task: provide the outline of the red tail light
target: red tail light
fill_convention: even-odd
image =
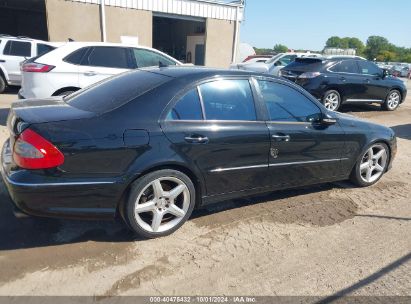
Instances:
[[[36,72],[45,73],[50,71],[55,68],[55,66],[42,64],[33,62],[31,63],[27,63],[22,65],[21,70],[24,72]]]
[[[13,150],[13,158],[15,162],[19,167],[27,169],[44,169],[56,167],[64,163],[64,155],[55,146],[38,134],[30,129],[27,129],[16,139]]]

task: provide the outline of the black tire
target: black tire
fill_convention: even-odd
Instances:
[[[196,194],[194,185],[190,178],[183,173],[179,171],[168,169],[155,171],[141,177],[132,184],[130,194],[125,209],[124,219],[129,227],[139,236],[143,238],[153,238],[162,237],[171,234],[181,227],[187,220],[190,217],[195,205]],[[162,208],[157,208],[157,202],[154,208],[157,210],[144,212],[136,214],[135,210],[138,203],[136,199],[142,200],[143,194],[150,191],[150,183],[162,178],[168,178],[175,179],[184,184],[187,188],[188,192],[181,193],[177,198],[181,201],[181,196],[182,194],[184,199],[188,194],[189,200],[184,216],[178,217],[166,211],[166,206],[161,206],[165,208],[161,211],[158,210]],[[169,225],[174,221],[176,221],[175,225],[164,231],[155,232],[153,231],[148,231],[147,228],[153,229],[154,215],[155,212],[162,212],[164,217],[169,216],[166,219],[162,218],[162,224]],[[150,224],[148,219],[145,226],[143,217],[148,217],[153,216],[151,224]],[[150,199],[144,196],[144,198],[150,201],[150,202],[157,199],[153,198]],[[171,182],[166,180],[161,182]],[[185,209],[182,206],[180,210]],[[162,187],[168,186],[163,184]],[[151,191],[154,192],[154,187]],[[141,199],[138,198],[141,194]],[[145,200],[142,204],[146,203]]]
[[[399,91],[394,89],[395,90],[391,90],[387,96],[385,101],[382,105],[383,109],[387,111],[392,111],[396,110],[399,106],[400,105],[402,96],[400,92]],[[397,99],[395,102],[391,100],[391,98],[395,98]]]
[[[63,96],[63,97],[73,93],[77,91],[71,90],[67,90],[69,91],[64,91],[56,95],[57,96]]]
[[[341,96],[338,91],[334,90],[329,90],[325,92],[325,93],[322,100],[323,105],[329,110],[334,111],[338,111],[341,105]]]
[[[1,76],[0,77],[0,93],[3,93],[5,90],[7,86],[5,79]]]
[[[362,154],[361,156],[355,165],[351,173],[350,177],[350,181],[354,184],[360,187],[367,187],[377,183],[387,170],[388,165],[390,160],[390,151],[387,145],[379,142],[368,146],[366,150]],[[360,167],[363,160],[366,155],[371,147],[375,147],[373,146],[377,146],[382,148],[385,149],[386,153],[387,156],[382,170],[380,175],[374,180],[367,182],[362,176],[361,170]]]

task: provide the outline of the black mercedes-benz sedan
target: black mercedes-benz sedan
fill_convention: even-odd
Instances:
[[[38,216],[88,218],[114,218],[118,213],[138,235],[149,238],[167,235],[175,231],[187,220],[194,209],[214,202],[292,187],[349,179],[360,187],[375,184],[390,167],[396,152],[396,137],[390,128],[359,120],[351,116],[329,111],[306,91],[289,81],[257,73],[187,67],[130,71],[64,97],[36,100],[24,100],[13,103],[7,122],[11,137],[3,146],[1,173],[17,212]]]
[[[391,111],[395,110],[406,98],[407,90],[404,82],[400,79],[390,76],[386,70],[381,69],[372,62],[357,58],[342,58],[336,57],[331,59],[313,58],[297,58],[296,61],[283,68],[280,73],[283,77],[296,83],[301,86],[322,102],[327,109],[336,111],[344,104],[378,103],[386,110]]]

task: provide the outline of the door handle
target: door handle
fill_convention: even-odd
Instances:
[[[6,61],[7,60],[2,60],[1,58],[0,63],[5,63]]]
[[[204,144],[209,142],[209,141],[208,137],[199,135],[193,135],[185,137],[185,141],[189,143],[195,143]]]
[[[92,71],[91,71],[84,72],[84,75],[87,76],[95,76],[96,74],[96,72]]]
[[[346,81],[346,78],[344,77],[340,77],[340,80],[344,82]]]
[[[289,142],[290,140],[290,136],[288,135],[272,135],[272,138],[276,141],[282,141]]]

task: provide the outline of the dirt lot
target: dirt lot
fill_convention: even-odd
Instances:
[[[376,106],[349,107],[343,110],[360,117],[392,127],[398,135],[398,154],[393,168],[375,187],[356,189],[346,182],[336,183],[296,190],[279,192],[256,198],[222,203],[208,209],[195,212],[193,218],[172,236],[160,239],[144,241],[134,239],[120,222],[89,222],[43,219],[14,219],[2,183],[0,187],[0,295],[302,295],[411,295],[411,93],[407,100],[397,112],[383,112]],[[5,120],[10,102],[17,97],[12,93],[0,95],[0,143],[6,139]]]

